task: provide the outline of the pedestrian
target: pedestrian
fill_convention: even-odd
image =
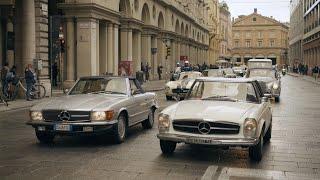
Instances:
[[[305,75],[308,75],[309,68],[307,64],[305,66]]]
[[[160,63],[158,67],[157,66],[157,71],[159,79],[160,80],[162,80],[162,76],[160,75],[162,75],[162,71],[163,67]]]
[[[143,73],[143,82],[146,82],[146,72],[145,67],[142,61],[141,64],[141,70]]]
[[[150,68],[148,64],[148,62],[147,62],[145,67],[146,81],[149,81],[149,77],[150,73],[149,75],[150,71]]]
[[[57,86],[57,82],[58,70],[57,62],[54,62],[53,66],[52,64],[52,84],[55,88]]]
[[[25,70],[25,79],[27,88],[26,95],[27,101],[31,101],[31,89],[32,91],[33,86],[35,83],[35,77],[32,69],[32,65],[30,64],[28,64]]]
[[[8,85],[6,80],[7,76],[7,75],[9,72],[9,66],[8,68],[9,64],[7,63],[5,63],[3,67],[1,69],[1,78],[2,88],[2,92],[5,96],[7,94],[6,89],[7,91],[7,87]]]

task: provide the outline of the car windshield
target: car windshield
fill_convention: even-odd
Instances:
[[[233,74],[234,73],[232,69],[230,68],[226,68],[225,70],[224,68],[224,72],[227,74]]]
[[[179,79],[180,80],[191,78],[189,79],[195,79],[201,76],[197,73],[181,73]]]
[[[84,94],[127,94],[127,91],[126,82],[125,78],[121,78],[107,79],[102,78],[100,79],[80,79],[70,92],[69,95]]]
[[[252,69],[251,71],[250,69],[249,76],[250,78],[257,77],[268,77],[275,78],[275,72],[271,70],[265,69]]]
[[[258,102],[258,99],[256,95],[254,87],[252,83],[232,82],[228,82],[202,81],[196,81],[189,92],[187,96],[187,99],[199,99],[204,100],[225,101],[230,101],[235,102],[239,101],[248,102]]]
[[[217,69],[213,70],[209,70],[208,72],[208,76],[211,77],[218,77],[222,76],[222,74],[221,70]]]

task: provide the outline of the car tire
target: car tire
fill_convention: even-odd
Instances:
[[[270,142],[272,131],[272,125],[271,123],[264,137],[264,143]]]
[[[35,132],[36,136],[40,143],[47,144],[53,143],[53,141],[55,137],[55,135],[51,133],[43,132],[42,132],[35,130]]]
[[[260,162],[262,158],[263,142],[263,136],[261,135],[259,139],[259,140],[258,144],[257,144],[253,146],[249,147],[249,156],[251,160],[259,162],[259,160]]]
[[[278,96],[279,97],[275,97],[275,102],[280,102],[280,97]]]
[[[142,123],[142,127],[145,129],[152,129],[152,128],[154,124],[154,112],[156,112],[152,109],[150,109],[150,111],[148,115],[148,119],[144,120]]]
[[[126,121],[127,119],[125,115],[124,114],[120,114],[118,118],[118,123],[114,125],[113,129],[114,133],[114,137],[115,143],[120,144],[124,141],[127,135],[127,121]]]
[[[175,151],[176,147],[176,144],[178,143],[175,142],[163,140],[160,140],[160,146],[163,154],[171,154]]]
[[[169,101],[173,100],[172,96],[166,96],[166,100]]]

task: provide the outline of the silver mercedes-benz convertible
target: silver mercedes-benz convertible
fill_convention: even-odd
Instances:
[[[111,77],[99,76],[97,77],[86,77],[80,78],[67,94],[61,97],[53,98],[47,101],[34,106],[30,111],[30,120],[26,123],[35,128],[36,136],[40,142],[46,143],[53,142],[55,135],[65,135],[96,134],[108,131],[113,131],[115,142],[120,143],[124,141],[126,136],[128,127],[141,123],[145,129],[149,129],[153,127],[154,121],[154,114],[158,106],[155,93],[146,93],[135,78],[123,77]]]
[[[249,155],[251,159],[260,161],[262,157],[262,150],[264,142],[269,141],[271,137],[272,125],[272,114],[268,98],[263,96],[261,88],[256,80],[240,78],[198,78],[193,84],[186,97],[186,100],[179,102],[164,109],[159,115],[158,124],[159,122],[159,133],[157,136],[160,140],[160,146],[163,153],[166,154],[173,153],[177,143],[212,145],[227,147],[232,146],[249,147]]]

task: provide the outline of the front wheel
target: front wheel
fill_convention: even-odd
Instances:
[[[280,101],[280,97],[278,96],[279,97],[275,97],[275,102],[279,102]]]
[[[264,137],[264,143],[270,142],[272,131],[272,121],[271,124],[270,124],[268,129]]]
[[[120,114],[118,118],[118,122],[113,128],[115,138],[115,142],[118,144],[121,144],[125,140],[127,133],[127,128],[126,117],[122,114]]]
[[[55,135],[50,133],[44,132],[42,132],[35,130],[36,135],[37,139],[41,142],[40,143],[46,144],[53,143],[53,141],[55,137]]]
[[[249,155],[250,159],[254,161],[259,161],[257,162],[261,161],[262,157],[263,143],[263,136],[261,135],[260,134],[259,143],[254,146],[250,147],[249,148]]]
[[[176,144],[178,143],[170,141],[160,140],[160,146],[163,154],[171,154],[175,151],[176,147]]]
[[[156,112],[152,109],[151,109],[148,115],[148,119],[144,120],[142,123],[143,128],[146,129],[151,129],[153,127],[154,121],[154,112]]]

